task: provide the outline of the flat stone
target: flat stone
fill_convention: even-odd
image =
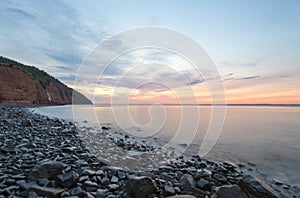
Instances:
[[[30,119],[26,119],[22,121],[22,124],[24,127],[28,127],[32,125],[32,121]]]
[[[103,176],[104,175],[104,171],[102,170],[98,170],[94,173],[97,175]]]
[[[111,183],[117,183],[119,179],[117,178],[119,177],[113,176],[111,179]]]
[[[85,175],[86,176],[82,176],[79,178],[79,182],[81,182],[85,181],[89,179],[89,176]]]
[[[105,193],[108,191],[105,189],[98,189],[96,193],[96,198],[105,198]]]
[[[256,177],[250,175],[246,175],[246,176],[238,181],[238,185],[245,191],[252,196],[256,197],[267,198],[278,198],[280,197],[277,192],[273,189],[267,184],[262,180]]]
[[[160,166],[159,169],[164,172],[174,171],[173,170],[175,169],[173,167],[165,165],[166,166]]]
[[[239,198],[248,198],[247,194],[237,185],[228,185],[224,186],[218,187],[214,190],[216,191],[212,196],[212,198],[234,198],[232,197]]]
[[[68,188],[74,185],[77,181],[79,177],[79,174],[76,172],[72,170],[64,174],[60,175],[57,176],[60,182],[63,187]]]
[[[42,178],[57,179],[57,176],[62,173],[62,171],[64,167],[62,163],[57,161],[48,161],[36,165],[33,169],[27,176],[28,179],[32,181],[35,181]]]
[[[36,193],[41,196],[49,197],[53,198],[60,197],[60,194],[65,191],[62,189],[56,188],[42,187],[35,185],[36,186],[31,186],[28,190],[28,194],[31,190],[32,191]]]
[[[182,183],[182,194],[191,194],[198,198],[199,197],[201,198],[205,196],[206,195],[205,192],[197,188],[196,187],[196,182],[191,175],[187,174],[184,174],[180,180],[181,185]]]
[[[286,183],[278,179],[274,178],[272,180],[275,184],[280,185],[288,185]]]
[[[210,189],[210,183],[206,180],[203,178],[202,178],[197,182],[197,186],[202,189],[205,190],[205,191]]]
[[[108,187],[109,189],[114,191],[115,190],[119,187],[117,184],[112,184],[108,185]]]
[[[214,178],[220,182],[224,184],[227,182],[227,178],[224,176],[220,174],[217,173],[213,175],[213,179]]]
[[[118,173],[118,177],[121,181],[122,180],[126,178],[126,176],[125,172],[119,171]]]
[[[173,186],[165,185],[164,188],[164,195],[166,196],[170,196],[175,194],[175,190]]]
[[[94,188],[98,188],[98,184],[94,182],[89,181],[85,181],[83,185],[85,188],[91,187]]]
[[[149,177],[145,177],[141,176],[143,177],[133,177],[128,180],[125,184],[125,187],[129,195],[133,197],[134,198],[144,197],[148,197],[152,194],[156,192],[157,189],[155,181],[153,180]]]
[[[75,187],[77,188],[72,188],[70,191],[70,195],[73,196],[84,196],[86,194],[81,187]]]
[[[20,187],[21,190],[26,190],[30,188],[32,186],[37,184],[34,182],[27,182],[24,180],[20,180],[15,183]]]
[[[197,198],[195,196],[191,195],[177,195],[173,196],[168,196],[168,198]]]

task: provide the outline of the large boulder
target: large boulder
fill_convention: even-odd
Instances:
[[[189,195],[177,195],[173,196],[169,196],[168,198],[197,198],[195,196]]]
[[[64,174],[60,175],[57,176],[60,182],[63,187],[68,188],[74,185],[78,179],[79,178],[79,174],[72,170]]]
[[[157,187],[155,181],[153,180],[149,177],[141,176],[143,177],[132,177],[126,182],[125,187],[129,195],[133,197],[134,198],[144,197],[146,198],[153,194],[157,191]]]
[[[55,198],[60,197],[60,195],[65,191],[62,189],[46,187],[43,187],[35,185],[34,185],[30,187],[27,191],[25,195],[25,196],[29,196],[27,195],[31,192],[34,192],[39,195],[42,196],[49,198]]]
[[[205,193],[205,192],[197,188],[196,187],[196,182],[190,174],[186,174],[181,177],[180,181],[182,189],[182,193],[185,194],[189,194],[194,196],[198,198],[204,198],[206,194]]]
[[[216,191],[212,196],[212,198],[244,198],[248,198],[247,194],[237,185],[224,185],[226,186],[222,186],[218,187],[215,189]]]
[[[278,194],[278,193],[262,180],[256,177],[249,175],[247,175],[238,181],[238,185],[246,192],[251,196],[249,197],[266,198],[277,198],[281,197]]]
[[[54,161],[46,161],[36,165],[32,170],[32,171],[28,173],[27,178],[28,179],[31,181],[37,181],[38,179],[47,178],[57,180],[57,176],[63,172],[64,167],[62,162]]]

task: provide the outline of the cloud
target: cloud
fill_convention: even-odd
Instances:
[[[8,11],[20,16],[23,17],[30,19],[34,19],[38,18],[34,15],[21,9],[13,8],[7,7],[9,8],[6,8]]]
[[[250,76],[239,78],[237,79],[240,80],[249,80],[254,79],[262,77],[258,75],[254,76]]]
[[[75,71],[77,70],[74,70],[74,68],[67,66],[51,66],[53,67],[59,69],[57,70],[62,70],[67,72],[70,71],[68,72]]]
[[[198,79],[196,80],[195,80],[187,84],[188,85],[194,85],[199,84],[204,82],[206,81],[202,79]]]
[[[52,52],[48,52],[50,53],[47,53],[47,55],[55,60],[60,61],[58,62],[64,63],[71,66],[75,66],[80,65],[82,61],[82,57],[79,56],[74,54],[57,54]]]
[[[58,79],[66,83],[73,83],[76,78],[76,76],[72,74],[65,76],[57,76]]]

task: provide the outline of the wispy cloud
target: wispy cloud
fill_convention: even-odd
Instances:
[[[262,76],[257,75],[255,76],[249,76],[236,79],[239,80],[248,80],[255,79],[260,77]]]
[[[13,13],[21,17],[23,17],[31,19],[35,19],[38,18],[34,15],[21,9],[8,7],[9,8],[5,8],[10,12]]]

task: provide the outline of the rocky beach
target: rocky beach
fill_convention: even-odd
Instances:
[[[236,197],[244,198],[275,197],[299,197],[296,187],[284,183],[279,180],[274,180],[274,186],[254,176],[246,174],[243,170],[248,168],[243,165],[229,162],[217,163],[195,156],[190,158],[176,157],[173,152],[164,151],[146,142],[137,141],[125,134],[114,135],[110,130],[109,126],[104,126],[101,131],[83,127],[78,127],[72,122],[32,113],[25,107],[19,106],[8,106],[2,105],[0,109],[0,197],[94,197],[98,198],[111,197],[164,197],[191,198],[195,197],[204,198],[213,197],[217,198]]]

